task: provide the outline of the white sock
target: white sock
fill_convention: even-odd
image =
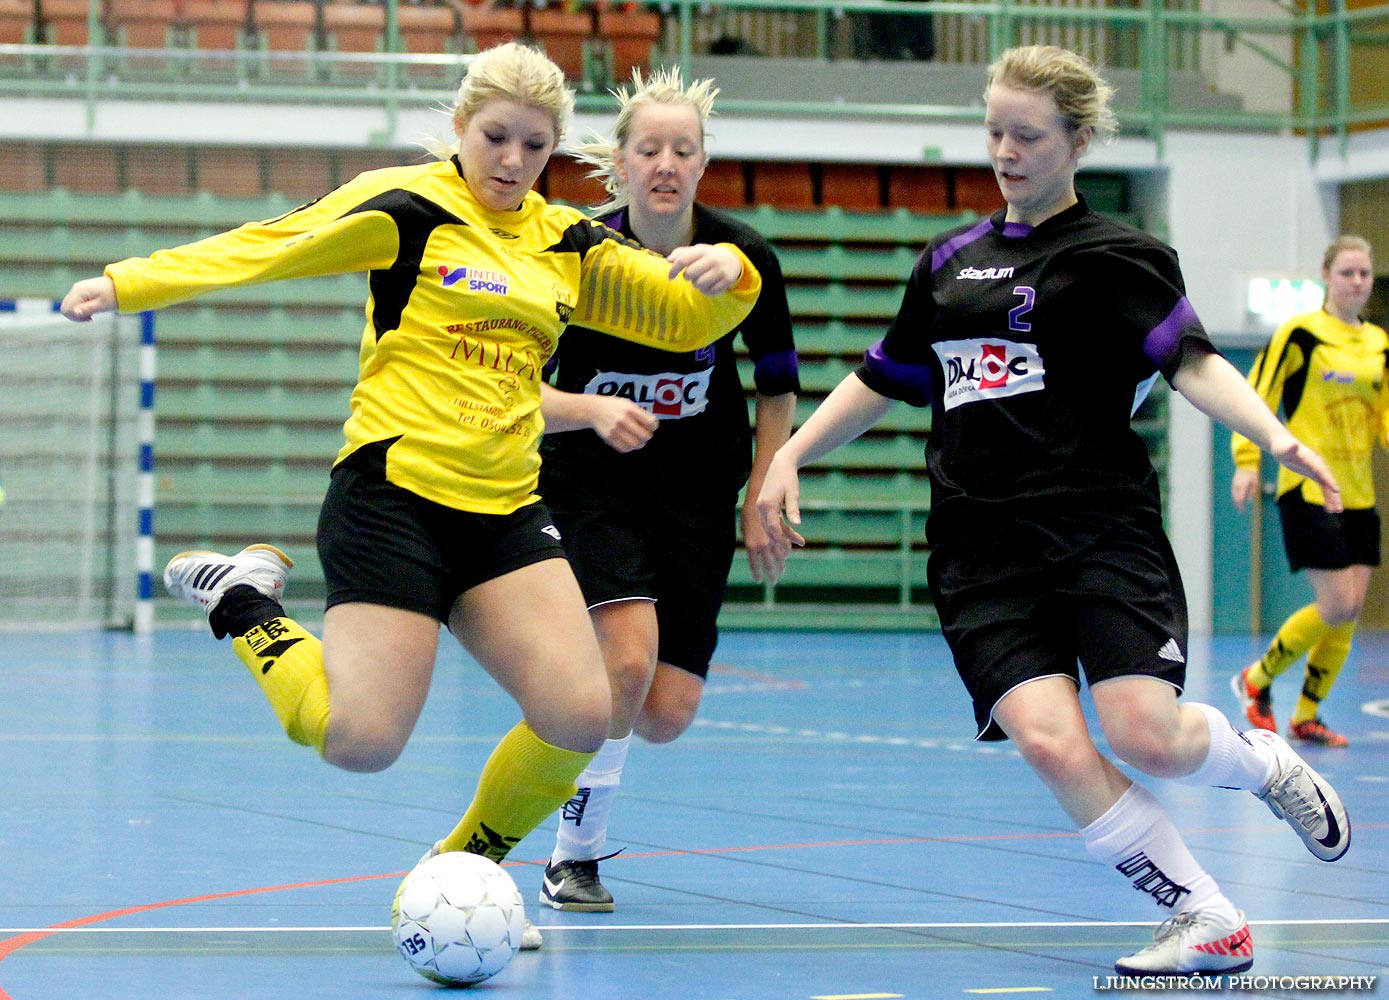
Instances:
[[[1224,714],[1212,706],[1192,702],[1187,704],[1201,712],[1206,718],[1210,739],[1210,747],[1206,760],[1191,774],[1174,779],[1182,784],[1197,786],[1211,786],[1235,790],[1261,791],[1272,776],[1276,763],[1273,753],[1268,747],[1248,740],[1238,731]]]
[[[578,790],[575,796],[561,808],[555,848],[551,858],[552,864],[568,860],[591,860],[599,856],[606,841],[612,808],[631,741],[631,733],[619,739],[608,739],[576,780]]]
[[[1141,785],[1133,784],[1107,812],[1080,831],[1087,851],[1093,858],[1120,872],[1136,890],[1153,899],[1158,906],[1171,913],[1200,910],[1233,927],[1238,923],[1237,911],[1191,854],[1171,820],[1151,793]]]

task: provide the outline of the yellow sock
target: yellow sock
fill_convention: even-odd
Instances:
[[[480,854],[500,863],[512,847],[573,796],[577,790],[575,780],[595,755],[567,750],[553,746],[540,739],[523,720],[502,739],[490,756],[481,774],[474,798],[462,820],[440,844],[440,851],[462,850]]]
[[[1325,636],[1332,628],[1321,616],[1315,604],[1310,604],[1291,614],[1279,629],[1260,661],[1249,672],[1249,680],[1255,687],[1264,688]]]
[[[288,736],[295,742],[323,751],[329,716],[329,694],[327,677],[323,667],[322,642],[292,619],[280,617],[266,621],[233,640],[233,649],[256,680]]]
[[[1320,704],[1330,691],[1347,659],[1351,649],[1356,623],[1350,622],[1334,627],[1314,646],[1309,654],[1302,692],[1291,718],[1292,723],[1308,721],[1318,715]]]

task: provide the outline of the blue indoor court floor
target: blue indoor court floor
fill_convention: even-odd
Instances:
[[[508,865],[547,941],[473,992],[497,1000],[807,1000],[815,998],[1093,997],[1105,992],[1114,959],[1144,945],[1162,914],[1087,855],[1063,813],[1008,744],[974,744],[968,705],[939,635],[726,632],[698,721],[676,744],[632,747],[616,812],[603,878],[618,900],[615,914],[561,914],[534,904],[555,825],[549,821],[516,848]],[[386,927],[399,875],[458,820],[486,754],[516,719],[514,705],[445,635],[429,704],[404,757],[383,775],[339,773],[287,740],[227,645],[190,626],[139,637],[121,633],[0,634],[0,1000],[416,1000],[443,995],[394,954]],[[1313,996],[1311,976],[1378,977],[1368,995],[1389,995],[1389,635],[1362,635],[1325,714],[1353,740],[1350,749],[1306,752],[1345,797],[1355,829],[1352,850],[1337,864],[1321,864],[1253,795],[1150,782],[1200,860],[1252,922],[1258,979],[1228,996]],[[1227,678],[1262,649],[1258,638],[1193,639],[1188,695],[1237,713]],[[1292,674],[1274,689],[1281,723],[1297,696]]]

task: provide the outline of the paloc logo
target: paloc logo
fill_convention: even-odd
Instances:
[[[933,345],[945,374],[944,406],[948,410],[962,404],[1042,390],[1045,386],[1045,368],[1035,345],[1001,340],[971,339],[939,342]]]
[[[504,295],[508,294],[508,276],[504,273],[466,266],[451,269],[441,264],[437,269],[444,287],[450,287],[465,281],[467,290],[475,292],[483,292]]]
[[[584,393],[630,399],[660,419],[680,419],[696,415],[705,410],[712,376],[712,368],[701,372],[683,373],[636,374],[605,372],[598,373],[585,387]]]

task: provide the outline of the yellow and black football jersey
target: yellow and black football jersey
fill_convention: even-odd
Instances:
[[[1389,389],[1386,385],[1386,369],[1389,365],[1389,334],[1374,324],[1349,325],[1323,310],[1294,317],[1281,325],[1254,361],[1248,380],[1275,414],[1281,413],[1289,430],[1328,463],[1338,483],[1345,509],[1367,509],[1375,506],[1371,455],[1376,442],[1389,442]],[[1281,466],[1277,486],[1278,497],[1299,486],[1306,501],[1320,505],[1325,501],[1319,485]],[[1261,458],[1258,446],[1237,433],[1232,436],[1232,452],[1237,468],[1257,469]]]
[[[669,280],[669,262],[570,208],[551,205],[531,191],[516,211],[493,211],[472,197],[455,159],[365,172],[321,198],[278,218],[250,224],[194,243],[109,265],[122,312],[156,309],[215,289],[296,277],[366,271],[367,293],[359,372],[338,463],[366,445],[387,443],[386,479],[438,504],[481,513],[506,514],[536,499],[542,368],[569,322],[655,347],[690,352],[717,340],[743,320],[759,295],[760,277],[745,255],[730,245],[743,263],[743,276],[733,290],[707,297],[683,279]]]

